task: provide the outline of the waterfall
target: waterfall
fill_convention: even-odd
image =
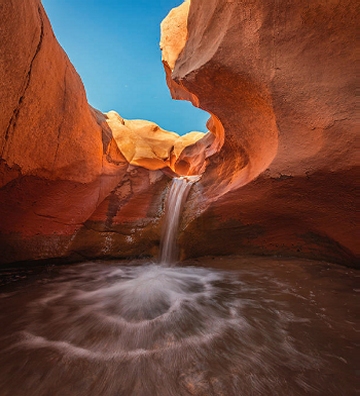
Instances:
[[[188,195],[193,184],[200,179],[200,176],[188,176],[184,177],[174,178],[165,204],[165,215],[160,247],[160,264],[170,265],[176,262],[178,258],[178,250],[176,241],[180,220],[180,216]]]

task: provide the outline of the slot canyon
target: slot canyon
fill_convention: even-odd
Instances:
[[[40,0],[0,0],[0,319],[3,328],[0,332],[0,395],[153,396],[325,395],[350,396],[358,392],[359,370],[356,365],[358,287],[359,245],[356,197],[358,173],[356,99],[356,23],[359,13],[355,2],[326,0],[282,2],[275,0],[186,0],[167,14],[160,27],[164,79],[174,100],[186,100],[209,114],[206,133],[195,131],[182,135],[165,129],[151,121],[122,118],[120,109],[101,112],[90,105],[80,76],[59,44]],[[189,184],[177,213],[166,200],[178,178]],[[173,259],[164,250],[164,226],[174,227],[170,240]],[[169,210],[178,217],[166,220]]]

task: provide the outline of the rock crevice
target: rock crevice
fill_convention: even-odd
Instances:
[[[36,47],[35,52],[30,62],[28,72],[26,73],[23,91],[19,99],[18,104],[13,111],[13,113],[10,119],[4,135],[3,141],[3,145],[1,151],[1,157],[6,156],[6,148],[8,144],[9,136],[11,136],[11,131],[16,127],[16,123],[25,95],[30,83],[33,66],[33,64],[37,56],[40,51],[44,35],[44,25],[40,7],[38,7],[38,13],[40,21],[40,31],[39,36],[38,43]]]

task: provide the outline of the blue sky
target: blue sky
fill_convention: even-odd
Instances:
[[[50,19],[55,35],[79,73],[85,85],[89,102],[94,107],[104,112],[114,110],[127,119],[147,119],[155,122],[165,129],[183,134],[193,130],[206,131],[205,124],[209,114],[193,107],[189,102],[172,100],[166,84],[159,47],[160,35],[160,23],[172,8],[181,4],[183,0],[41,0]]]

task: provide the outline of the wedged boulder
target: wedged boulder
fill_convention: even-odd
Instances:
[[[265,2],[240,2],[221,0],[192,0],[181,7],[177,17],[175,8],[163,23],[166,39],[162,40],[163,58],[168,84],[174,98],[189,100],[213,115],[213,130],[221,150],[208,159],[209,164],[197,188],[193,191],[183,225],[186,230],[181,237],[185,256],[231,253],[253,253],[297,255],[353,264],[359,251],[356,235],[354,184],[358,175],[355,142],[357,128],[355,114],[355,60],[356,4],[349,1],[339,3],[322,0],[310,3],[298,1],[283,5],[274,0]],[[181,19],[186,37],[182,50],[168,48],[173,45],[171,26]],[[193,208],[201,208],[202,215],[194,221]],[[174,36],[179,33],[179,26],[173,26]],[[175,62],[173,54],[179,54]]]
[[[209,154],[208,147],[212,145],[214,139],[211,133],[196,132],[194,131],[180,137],[177,133],[164,130],[154,123],[146,120],[128,120],[124,119],[114,111],[106,113],[106,121],[112,132],[113,137],[120,151],[127,160],[129,164],[136,166],[140,166],[150,170],[156,170],[170,168],[175,174],[182,175],[190,175],[203,173],[205,169],[205,159]]]

